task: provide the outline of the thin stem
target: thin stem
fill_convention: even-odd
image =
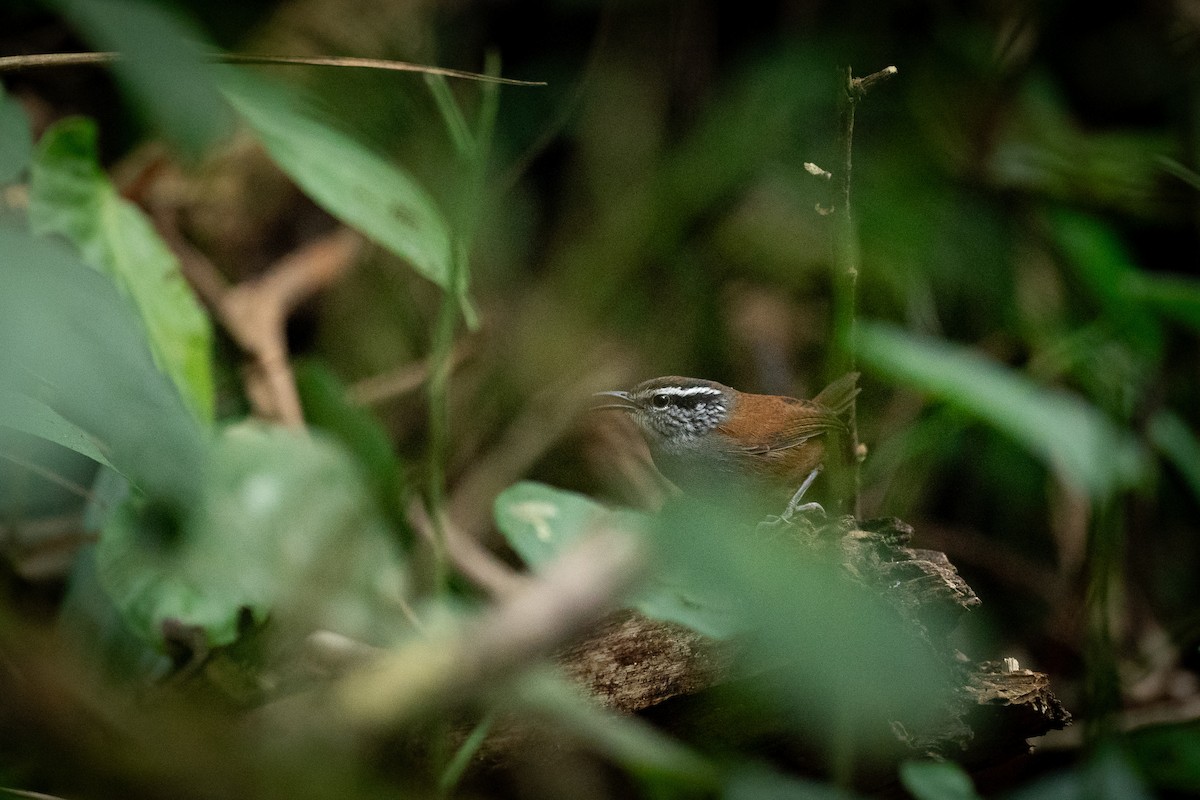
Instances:
[[[853,142],[856,106],[872,85],[896,73],[896,67],[890,67],[862,78],[855,78],[851,69],[847,66],[841,88],[841,132],[842,168],[839,177],[833,240],[833,279],[832,348],[826,372],[830,381],[855,370],[854,333],[857,308],[857,286],[861,265],[861,251],[854,218],[851,193],[853,161]],[[857,427],[856,401],[852,401],[848,412],[847,459],[830,458],[830,479],[835,506],[860,516],[860,446]]]
[[[521,86],[545,86],[545,82],[520,80],[500,77],[496,74],[482,74],[392,60],[350,57],[303,57],[213,53],[206,56],[209,60],[216,63],[287,66],[308,66],[412,72],[497,84]],[[75,52],[69,53],[29,54],[0,57],[0,73],[35,68],[87,65],[105,66],[121,60],[122,54],[115,52]]]
[[[438,782],[439,795],[444,797],[449,795],[458,783],[475,755],[486,739],[495,721],[495,713],[489,713],[475,726],[450,759]]]
[[[1085,653],[1087,678],[1086,687],[1088,711],[1085,739],[1094,744],[1113,732],[1113,714],[1119,708],[1121,700],[1121,684],[1113,649],[1113,614],[1119,600],[1112,595],[1120,586],[1122,553],[1124,549],[1124,532],[1120,514],[1121,505],[1112,498],[1095,503],[1090,529],[1088,583],[1087,593],[1088,629]]]

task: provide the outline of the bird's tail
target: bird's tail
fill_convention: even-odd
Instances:
[[[814,402],[823,406],[839,416],[848,411],[854,399],[859,394],[860,388],[856,385],[860,373],[852,372],[844,375],[834,381],[813,398]]]

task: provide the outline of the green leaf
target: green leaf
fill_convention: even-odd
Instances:
[[[324,364],[313,360],[301,359],[294,364],[296,383],[307,423],[330,434],[355,455],[367,472],[377,502],[387,513],[393,524],[399,526],[404,524],[405,485],[400,465],[387,433],[379,421],[365,408],[347,401],[347,388]]]
[[[1167,411],[1160,411],[1151,418],[1148,425],[1148,432],[1150,440],[1156,449],[1164,455],[1181,473],[1191,490],[1194,497],[1200,500],[1200,440],[1177,414]]]
[[[1200,724],[1193,720],[1181,723],[1150,725],[1131,732],[1127,738],[1130,755],[1134,758],[1140,770],[1156,787],[1184,794],[1200,795]]]
[[[18,179],[27,167],[32,149],[32,138],[29,121],[20,103],[6,93],[0,84],[0,185],[11,183]]]
[[[111,278],[87,266],[68,247],[0,224],[0,249],[5,290],[0,296],[0,386],[47,407],[84,435],[107,460],[145,493],[185,504],[195,492],[207,444],[207,431],[199,425],[168,378],[154,364],[144,328],[128,298],[119,293]],[[61,425],[55,437],[79,442]],[[22,414],[35,413],[28,402]],[[44,418],[40,424],[54,425]]]
[[[494,512],[497,525],[509,544],[535,571],[558,556],[593,530],[604,527],[636,532],[646,530],[653,522],[648,515],[635,511],[610,509],[585,496],[533,482],[521,482],[506,489],[495,499]],[[722,639],[734,633],[733,620],[725,604],[704,589],[666,571],[660,571],[630,599],[630,606],[651,618],[680,623],[706,635]]]
[[[133,204],[121,198],[97,164],[95,123],[85,118],[70,118],[53,125],[40,140],[33,165],[29,206],[30,225],[37,234],[61,234],[78,247],[86,262],[112,277],[118,286],[131,297],[143,320],[156,362],[170,376],[201,421],[212,422],[214,395],[211,361],[212,333],[210,321],[179,271],[179,263],[142,212]]]
[[[1130,287],[1142,282],[1142,274],[1118,235],[1107,225],[1095,218],[1078,212],[1061,211],[1050,216],[1050,226],[1054,239],[1077,275],[1102,305],[1106,316],[1115,329],[1121,331],[1126,339],[1156,360],[1163,347],[1163,333],[1157,320],[1130,292]]]
[[[164,625],[200,628],[209,646],[228,645],[237,638],[244,610],[260,624],[270,614],[277,628],[299,636],[320,628],[381,645],[392,643],[403,627],[402,601],[407,581],[400,556],[356,465],[347,453],[323,437],[247,424],[225,430],[210,455],[197,502],[190,506],[167,506],[132,498],[110,518],[101,538],[96,559],[100,580],[132,628],[145,641],[164,646]]]
[[[121,56],[112,68],[122,87],[131,97],[140,111],[187,154],[196,155],[231,130],[232,117],[213,81],[213,66],[206,62],[202,35],[198,29],[161,4],[128,0],[51,0],[51,4],[98,50],[119,52]]]
[[[975,790],[971,777],[957,764],[952,762],[908,761],[901,764],[899,774],[902,783],[916,800],[979,800],[979,795]]]
[[[35,436],[69,449],[105,466],[112,467],[95,440],[85,431],[62,416],[47,404],[35,398],[0,387],[0,427],[5,427]]]
[[[1029,379],[963,347],[908,333],[879,323],[860,324],[856,348],[864,363],[878,374],[921,391],[962,410],[1006,432],[1069,481],[1099,499],[1139,481],[1146,471],[1146,455],[1133,437],[1113,424],[1096,407],[1065,391],[1039,386]]]
[[[258,136],[277,165],[321,207],[398,256],[408,261],[418,272],[441,287],[451,291],[451,241],[447,223],[431,197],[408,172],[381,157],[347,135],[320,120],[296,98],[245,73],[230,69],[222,72],[221,89]]]
[[[722,604],[738,634],[732,691],[750,694],[750,702],[771,707],[774,723],[818,740],[852,737],[863,753],[895,739],[890,720],[912,731],[931,729],[945,724],[942,710],[959,682],[945,663],[877,591],[853,580],[843,565],[844,556],[839,540],[810,540],[801,531],[760,532],[742,507],[711,504],[697,497],[663,508],[653,533],[663,568]]]
[[[1140,273],[1129,277],[1123,286],[1127,294],[1163,316],[1174,320],[1195,330],[1200,331],[1200,281],[1180,276],[1152,275]]]

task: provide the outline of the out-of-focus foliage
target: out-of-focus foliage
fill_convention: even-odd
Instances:
[[[858,303],[863,510],[912,522],[917,545],[946,551],[984,601],[958,646],[973,659],[1019,656],[1106,742],[1063,738],[1003,776],[976,774],[980,796],[1013,789],[1016,797],[1138,797],[1196,791],[1195,723],[1178,715],[1199,697],[1200,347],[1196,60],[1200,29],[1185,4],[1005,4],[722,2],[492,4],[257,2],[240,5],[63,0],[0,11],[0,54],[89,46],[120,51],[113,88],[81,69],[5,73],[0,118],[0,528],[13,567],[3,572],[1,716],[0,783],[76,796],[419,796],[428,791],[520,795],[529,787],[472,782],[468,764],[493,763],[509,722],[544,735],[525,751],[566,760],[529,767],[542,796],[847,797],[846,791],[769,767],[770,753],[691,745],[586,704],[531,656],[518,664],[473,663],[470,635],[515,597],[489,597],[446,572],[447,533],[470,535],[544,576],[598,525],[641,529],[648,556],[626,605],[739,643],[737,703],[825,746],[825,771],[871,747],[855,724],[869,711],[920,716],[950,684],[832,564],[747,535],[718,511],[674,504],[658,517],[614,501],[652,495],[622,445],[593,419],[561,437],[567,407],[595,375],[697,374],[747,389],[812,395],[828,359],[831,241],[842,169],[837,77],[897,64],[899,75],[871,90],[857,110],[852,191],[862,257]],[[236,282],[340,220],[378,244],[355,270],[300,310],[289,333],[311,436],[235,426],[216,434],[212,416],[246,408],[231,345],[212,336],[169,254],[134,201],[171,207],[183,233]],[[401,57],[549,82],[545,89],[514,89],[362,71],[290,69],[263,75],[208,63],[207,30],[243,52]],[[393,741],[357,735],[362,721],[336,690],[373,645],[388,646],[432,697],[373,712],[406,722]],[[26,634],[60,607],[19,568],[22,541],[48,519],[77,519],[87,506],[86,546],[69,576],[58,639]],[[976,796],[957,766],[910,762],[890,777],[916,798]],[[164,136],[187,163],[129,146]],[[279,169],[299,188],[270,196],[263,176]],[[124,647],[133,658],[110,660],[107,686],[87,666]],[[570,743],[583,743],[604,761],[572,761]],[[84,735],[113,726],[122,745]],[[256,702],[252,720],[225,709]],[[250,135],[228,141],[234,120]]]
[[[252,621],[262,625],[270,616],[277,629],[305,632],[314,627],[378,645],[393,643],[406,626],[402,611],[407,581],[403,563],[356,465],[340,448],[323,439],[282,431],[239,426],[224,431],[209,453],[196,503],[186,508],[165,507],[152,499],[130,498],[110,515],[97,549],[97,569],[101,583],[124,616],[130,628],[149,643],[162,647],[173,630],[196,629],[207,647],[231,645]]]
[[[157,362],[172,379],[197,416],[206,424],[213,420],[213,383],[211,363],[212,332],[210,321],[180,273],[176,259],[141,210],[119,196],[97,164],[95,124],[88,120],[75,118],[59,122],[44,134],[35,153],[31,171],[29,211],[30,226],[36,234],[61,234],[76,246],[86,262],[110,275],[137,307]]]

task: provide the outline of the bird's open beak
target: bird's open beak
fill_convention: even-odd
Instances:
[[[638,409],[628,392],[620,391],[606,391],[596,393],[592,396],[595,398],[615,398],[615,400],[608,400],[592,406],[591,410],[616,409],[630,411]]]

